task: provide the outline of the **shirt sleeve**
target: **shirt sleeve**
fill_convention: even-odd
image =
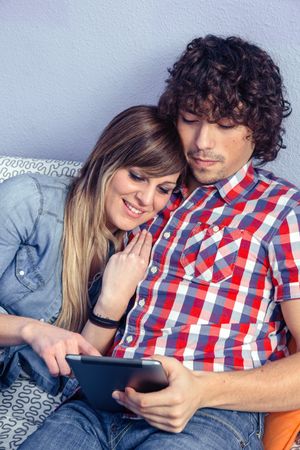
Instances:
[[[11,263],[21,245],[28,243],[29,239],[37,225],[39,213],[42,207],[42,199],[37,184],[33,178],[27,175],[21,175],[7,180],[0,184],[0,278]]]
[[[300,205],[296,205],[296,207],[291,210],[282,222],[276,233],[271,240],[269,248],[269,255],[271,267],[271,272],[274,289],[274,300],[278,302],[300,298]]]

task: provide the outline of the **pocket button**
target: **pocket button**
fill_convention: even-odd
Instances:
[[[220,229],[218,225],[215,225],[215,227],[214,225],[212,229],[214,233],[218,232]]]

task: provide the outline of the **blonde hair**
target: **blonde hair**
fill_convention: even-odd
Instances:
[[[186,165],[180,139],[175,126],[171,121],[161,118],[156,107],[142,105],[129,108],[115,117],[104,130],[77,178],[73,181],[66,201],[64,221],[63,246],[62,292],[63,296],[62,307],[56,325],[75,331],[80,331],[87,321],[89,304],[88,287],[89,278],[92,261],[96,257],[99,264],[99,272],[103,273],[108,257],[110,240],[119,250],[123,234],[121,229],[113,235],[106,226],[105,200],[106,192],[115,173],[119,168],[140,167],[150,176],[164,176],[184,171]]]

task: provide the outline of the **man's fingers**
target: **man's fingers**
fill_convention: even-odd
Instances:
[[[136,403],[129,400],[128,397],[120,395],[118,398],[117,402],[125,407],[129,410],[137,415],[142,417],[150,424],[158,428],[162,429],[166,431],[172,431],[170,426],[170,422],[167,416],[170,410],[168,406],[159,408],[155,407],[147,408],[143,408],[137,405]],[[114,397],[116,401],[116,396],[114,392],[113,399]]]
[[[142,394],[137,392],[133,389],[129,387],[126,387],[125,392],[119,391],[113,391],[113,398],[120,401],[123,404],[130,409],[134,408],[134,412],[138,411],[141,412],[141,410],[149,412],[155,411],[155,414],[159,416],[165,416],[166,412],[165,408],[169,409],[170,401],[170,396],[165,394],[163,402],[162,391],[147,393]]]

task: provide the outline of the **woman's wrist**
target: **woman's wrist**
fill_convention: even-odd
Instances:
[[[33,319],[28,319],[26,318],[20,326],[20,334],[22,341],[28,344],[30,344],[32,341],[36,332],[36,328],[41,326],[44,322]]]
[[[118,303],[115,298],[113,299],[104,298],[101,294],[97,302],[92,310],[94,314],[103,318],[107,318],[114,321],[119,321],[121,320],[124,313],[124,311],[119,311],[112,307],[112,305],[120,304]]]
[[[92,308],[91,308],[89,312],[88,318],[91,323],[97,326],[99,326],[105,328],[115,329],[119,327],[121,320],[114,320],[95,313]]]

